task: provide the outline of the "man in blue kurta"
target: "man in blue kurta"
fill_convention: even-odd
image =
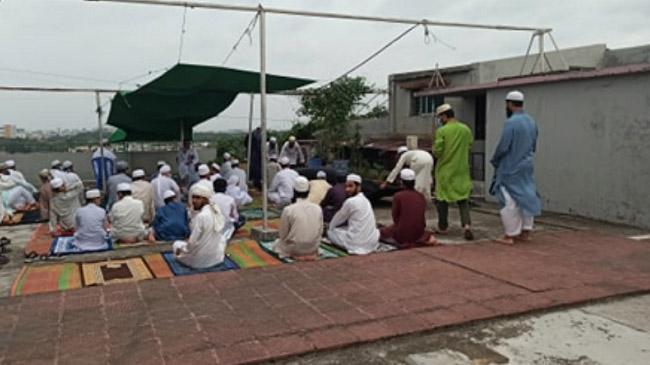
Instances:
[[[508,117],[503,130],[500,141],[494,152],[491,163],[496,171],[489,192],[497,197],[501,207],[501,217],[505,232],[505,236],[497,241],[506,244],[515,244],[515,239],[528,240],[533,227],[534,217],[541,214],[541,203],[537,193],[534,175],[534,159],[538,131],[535,121],[523,111],[524,95],[518,91],[510,91],[506,97],[506,112]]]
[[[189,218],[186,206],[176,200],[176,194],[173,190],[168,190],[163,194],[165,205],[157,209],[149,238],[152,241],[165,241],[184,240],[190,235]]]

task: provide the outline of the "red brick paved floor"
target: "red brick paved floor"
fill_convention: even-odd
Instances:
[[[199,275],[4,299],[0,301],[0,363],[27,363],[92,364],[96,363],[137,364],[155,363],[230,364],[260,361],[421,331],[483,319],[578,303],[595,299],[650,290],[650,245],[593,232],[564,232],[539,235],[533,242],[512,247],[489,243],[416,249],[375,255]]]

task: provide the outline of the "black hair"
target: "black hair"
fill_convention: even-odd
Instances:
[[[449,118],[453,118],[455,117],[455,113],[453,109],[451,109],[446,111],[442,113],[440,113],[445,115]]]
[[[121,194],[124,196],[128,196],[132,195],[132,192],[130,191],[119,191],[116,193]]]
[[[137,181],[146,179],[145,178],[145,176],[142,176],[138,177],[134,177],[133,176],[132,181]]]
[[[228,185],[226,180],[222,178],[217,178],[213,183],[213,190],[218,193],[224,193],[226,190]]]
[[[514,106],[519,107],[523,107],[524,102],[522,101],[516,101],[510,100],[510,101]]]
[[[414,189],[415,183],[415,181],[413,180],[402,180],[402,183],[406,188],[410,189]]]
[[[308,197],[309,193],[309,191],[305,192],[299,192],[294,190],[294,194],[296,198],[304,199]]]
[[[174,200],[175,196],[170,196],[172,197],[169,197],[165,199],[164,198],[164,203],[167,204],[168,204]]]

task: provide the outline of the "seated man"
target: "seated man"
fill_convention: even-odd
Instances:
[[[335,244],[346,249],[348,253],[361,255],[370,253],[376,250],[379,245],[379,232],[377,229],[373,210],[371,204],[361,191],[361,186],[362,180],[360,176],[355,174],[349,174],[346,179],[346,193],[348,196],[340,210],[335,214],[330,223],[327,235],[330,240]]]
[[[143,221],[144,207],[141,201],[134,199],[131,195],[132,192],[130,183],[119,183],[116,188],[117,197],[118,201],[114,203],[109,213],[109,219],[112,226],[112,233],[113,239],[122,243],[135,243],[145,239],[146,233]]]
[[[74,232],[76,211],[80,208],[79,198],[79,190],[83,189],[82,185],[67,186],[61,178],[54,178],[50,183],[52,189],[53,195],[50,201],[49,228],[50,232],[53,236],[68,235]]]
[[[171,167],[165,164],[159,170],[159,174],[151,183],[153,187],[154,191],[154,200],[155,208],[157,209],[165,205],[164,200],[164,193],[169,190],[173,190],[178,197],[180,194],[180,189],[176,182],[171,178],[172,174]]]
[[[210,181],[213,182],[217,179],[220,178],[222,178],[222,176],[220,172],[221,171],[221,167],[216,163],[212,163],[210,166],[210,170],[211,172],[210,177]]]
[[[331,186],[327,181],[327,176],[326,172],[321,170],[317,172],[317,179],[310,181],[309,186],[309,195],[307,199],[312,203],[319,205],[322,201],[331,187]]]
[[[237,229],[238,229],[246,223],[245,217],[239,215],[237,204],[234,198],[225,193],[227,188],[227,182],[223,179],[219,178],[214,181],[213,186],[215,193],[212,199],[219,207],[221,212],[225,219],[225,223],[224,232],[226,239],[230,239]]]
[[[101,196],[100,191],[96,189],[86,191],[85,195],[87,204],[83,207],[77,210],[75,217],[75,243],[78,248],[90,251],[105,248],[107,237],[107,229],[108,225],[105,211],[101,206]]]
[[[410,169],[402,169],[400,174],[403,190],[394,195],[392,206],[392,216],[394,224],[380,229],[380,239],[385,242],[403,248],[426,244],[432,245],[436,243],[435,238],[431,232],[426,231],[426,220],[425,215],[427,207],[427,203],[424,196],[415,189],[416,173]]]
[[[253,202],[253,198],[245,191],[241,190],[239,186],[239,177],[233,174],[232,173],[228,181],[228,185],[226,190],[226,194],[232,197],[236,202],[238,207],[244,206],[249,204]]]
[[[293,198],[293,192],[294,194],[293,185],[295,180],[299,175],[296,171],[290,168],[290,162],[289,158],[285,156],[280,159],[280,163],[282,170],[277,173],[273,179],[269,188],[268,198],[270,202],[279,206],[284,206],[290,204]]]
[[[232,165],[231,176],[236,176],[240,179],[238,185],[241,190],[245,192],[248,192],[247,177],[246,171],[240,168],[240,164],[239,160],[236,159],[232,161]]]
[[[142,202],[144,207],[144,214],[143,219],[145,223],[150,223],[153,219],[155,211],[154,198],[154,192],[152,184],[145,180],[146,172],[142,169],[137,169],[132,172],[132,177],[133,181],[131,185],[133,198]]]
[[[181,263],[189,267],[197,269],[212,267],[223,262],[225,255],[225,249],[227,241],[223,234],[225,220],[216,203],[210,203],[210,198],[213,196],[212,189],[208,189],[202,185],[194,185],[191,190],[193,209],[200,211],[192,220],[190,224],[191,228],[191,234],[187,241],[176,241],[173,246],[176,259]]]
[[[157,209],[149,237],[149,241],[165,241],[184,240],[190,235],[189,222],[189,215],[186,206],[176,200],[176,193],[171,190],[167,190],[164,194],[164,199],[165,205]]]
[[[272,249],[282,258],[290,257],[299,260],[316,260],[323,230],[322,212],[319,206],[309,201],[306,197],[309,195],[310,185],[308,180],[304,176],[300,176],[294,181],[295,198],[295,202],[285,208],[282,212],[279,233],[279,237]]]
[[[345,175],[337,175],[337,184],[328,190],[320,205],[323,211],[324,222],[329,223],[332,219],[335,214],[340,210],[343,204],[347,198],[345,181],[346,179]]]

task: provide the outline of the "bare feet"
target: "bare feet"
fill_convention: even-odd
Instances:
[[[513,237],[505,236],[494,240],[495,242],[507,245],[514,245],[515,243],[514,239]]]
[[[435,246],[440,244],[433,235],[431,235],[427,242],[424,243],[424,245],[429,246]]]

